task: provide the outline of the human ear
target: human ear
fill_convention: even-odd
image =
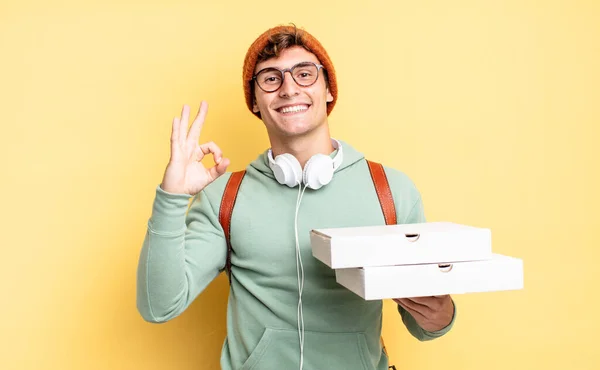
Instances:
[[[328,87],[327,92],[327,100],[325,101],[330,102],[332,102],[334,98],[333,97],[333,96],[330,91]]]

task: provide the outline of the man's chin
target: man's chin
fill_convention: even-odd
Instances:
[[[288,120],[281,122],[277,122],[275,125],[276,130],[282,134],[289,136],[302,135],[307,133],[315,129],[315,125],[310,124],[304,120]]]
[[[295,127],[277,126],[275,130],[270,130],[272,134],[287,139],[301,137],[306,136],[314,132],[315,127],[305,127],[307,126]]]
[[[303,119],[298,119],[274,120],[269,123],[265,123],[270,134],[282,137],[290,138],[291,137],[299,137],[309,135],[319,128],[321,125],[314,123],[314,118],[309,119],[306,117]]]

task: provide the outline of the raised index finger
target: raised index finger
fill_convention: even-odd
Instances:
[[[205,118],[207,114],[208,106],[207,102],[202,101],[200,106],[199,111],[189,131],[187,139],[195,143],[198,143],[201,131]]]

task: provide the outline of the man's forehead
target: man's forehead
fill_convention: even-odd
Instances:
[[[255,69],[255,73],[262,69],[267,68],[276,68],[280,69],[289,68],[299,63],[304,62],[313,62],[318,64],[320,63],[318,59],[314,54],[299,46],[295,46],[283,50],[277,58],[271,58],[267,60],[257,64]]]

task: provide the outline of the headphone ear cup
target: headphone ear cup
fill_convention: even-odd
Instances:
[[[316,154],[307,161],[303,174],[303,182],[312,189],[316,190],[327,184],[332,180],[334,171],[331,157],[321,154]]]
[[[286,185],[290,187],[294,187],[300,184],[302,179],[302,169],[299,163],[295,157],[288,153],[283,153],[275,158],[271,167],[278,182]]]

